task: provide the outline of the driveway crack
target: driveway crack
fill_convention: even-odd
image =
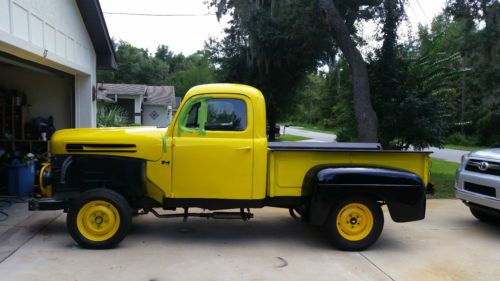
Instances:
[[[383,270],[367,257],[361,252],[358,253],[364,258],[371,264],[381,272],[387,277],[391,280],[394,281],[396,280],[393,278],[387,273]]]
[[[41,227],[36,231],[35,231],[24,241],[19,245],[12,251],[6,256],[2,259],[0,260],[0,264],[7,260],[9,258],[14,254],[27,243],[40,233],[42,232],[52,223],[58,218],[62,215],[62,213],[56,216],[52,219],[45,225]],[[13,228],[14,228],[18,226],[13,226]]]

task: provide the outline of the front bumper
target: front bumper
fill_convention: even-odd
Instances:
[[[457,189],[455,186],[455,192],[456,198],[461,199],[461,200],[479,205],[485,206],[493,209],[500,210],[500,200],[495,198],[490,197],[475,193],[470,192],[463,190]]]
[[[31,199],[28,204],[28,209],[31,211],[55,210],[65,210],[65,212],[68,208],[68,203],[66,200],[48,199]]]

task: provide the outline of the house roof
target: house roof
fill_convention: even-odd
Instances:
[[[98,90],[105,92],[106,95],[110,94],[117,95],[123,95],[138,94],[143,95],[145,94],[148,87],[147,85],[139,84],[120,84],[102,83],[98,83]]]
[[[111,40],[109,34],[103,14],[103,13],[98,0],[75,0],[90,38],[93,44],[94,49],[96,53],[97,68],[108,68],[117,69],[117,64],[113,45]]]
[[[179,105],[175,96],[175,90],[174,86],[149,86],[141,84],[120,84],[102,83],[98,83],[98,99],[106,101],[110,100],[110,95],[143,95],[143,105],[149,105],[172,106],[172,108],[177,108]]]
[[[144,99],[144,105],[155,105],[170,106],[175,107],[175,91],[173,86],[148,86],[146,92]]]

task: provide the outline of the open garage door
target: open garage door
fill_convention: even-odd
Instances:
[[[10,152],[24,153],[31,152],[35,154],[40,154],[46,152],[48,148],[48,140],[55,129],[72,128],[75,124],[74,110],[75,86],[75,79],[72,75],[4,53],[0,53],[0,149]]]

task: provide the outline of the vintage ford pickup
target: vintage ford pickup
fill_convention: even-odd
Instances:
[[[381,234],[384,222],[381,206],[385,204],[392,219],[397,222],[419,221],[425,217],[426,193],[433,190],[429,180],[429,152],[384,151],[377,143],[317,143],[283,142],[267,143],[265,101],[260,91],[250,86],[231,84],[212,84],[194,87],[186,95],[170,126],[166,128],[145,127],[69,129],[57,131],[51,139],[51,159],[40,172],[40,186],[46,198],[30,200],[29,210],[64,210],[67,214],[67,227],[74,240],[84,248],[111,248],[123,240],[130,228],[133,214],[153,213],[157,217],[186,219],[190,216],[217,218],[240,218],[247,220],[253,217],[249,208],[276,207],[289,209],[291,215],[312,225],[323,226],[333,245],[342,250],[363,250],[373,244]],[[240,209],[236,212],[208,212],[222,209]],[[197,213],[188,212],[192,207],[204,209]],[[180,208],[185,212],[168,212]]]

